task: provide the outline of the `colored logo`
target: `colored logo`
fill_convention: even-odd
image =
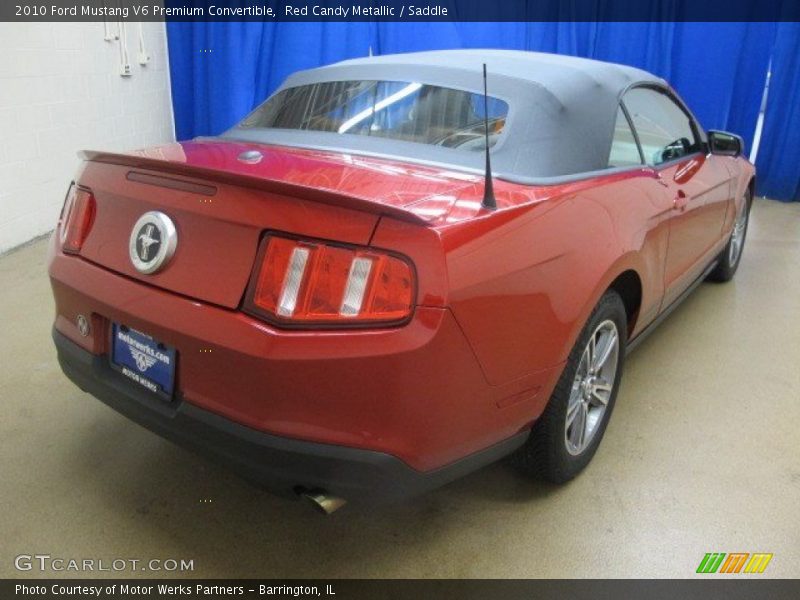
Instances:
[[[773,553],[706,553],[697,568],[696,572],[706,574],[718,573],[722,574],[743,573],[759,574],[764,572],[767,566],[773,557]]]

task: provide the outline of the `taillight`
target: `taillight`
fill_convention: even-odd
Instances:
[[[415,285],[413,269],[407,261],[394,255],[371,249],[294,239],[270,235],[262,243],[255,270],[248,289],[244,309],[249,313],[267,320],[288,326],[355,326],[401,323],[410,317],[414,305]]]
[[[96,210],[95,199],[90,191],[73,184],[68,192],[62,212],[60,224],[60,238],[63,251],[67,253],[79,253],[93,223]]]

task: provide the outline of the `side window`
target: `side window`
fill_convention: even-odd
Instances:
[[[617,116],[608,163],[610,167],[623,167],[641,165],[642,163],[637,144],[629,123],[623,111],[620,107],[617,112]]]
[[[700,147],[693,130],[689,116],[666,94],[649,88],[634,88],[624,95],[623,101],[630,115],[640,141],[646,164],[656,165],[697,151]]]

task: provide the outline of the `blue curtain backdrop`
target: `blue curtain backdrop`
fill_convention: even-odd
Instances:
[[[779,23],[775,43],[772,62],[770,86],[767,102],[761,142],[756,162],[759,192],[769,197],[787,200],[800,200],[800,23]]]
[[[796,24],[757,23],[627,22],[438,23],[428,22],[314,22],[229,22],[167,23],[173,96],[177,138],[186,139],[200,135],[216,135],[234,124],[275,90],[291,72],[353,57],[421,50],[468,47],[512,48],[562,53],[638,66],[665,78],[685,99],[705,128],[730,130],[743,135],[747,148],[751,146],[770,57],[775,72],[765,125],[759,157],[759,191],[786,200],[798,198],[799,156],[789,164],[785,152],[798,147],[800,84],[798,33]]]

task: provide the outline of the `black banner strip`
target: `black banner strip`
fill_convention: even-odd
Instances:
[[[64,599],[201,600],[292,598],[321,598],[329,600],[392,599],[408,599],[511,600],[616,600],[623,598],[670,600],[752,600],[762,598],[773,600],[794,600],[800,596],[800,580],[769,580],[748,576],[725,578],[711,575],[708,579],[684,580],[355,580],[133,580],[127,579],[0,580],[0,598]]]
[[[643,22],[662,21],[735,22],[744,21],[800,21],[800,2],[792,0],[575,0],[568,2],[557,0],[239,0],[166,0],[160,1],[120,0],[4,0],[0,5],[0,22],[141,21],[335,21],[346,22],[369,21],[442,21],[542,22],[553,21],[592,22],[603,21]]]

